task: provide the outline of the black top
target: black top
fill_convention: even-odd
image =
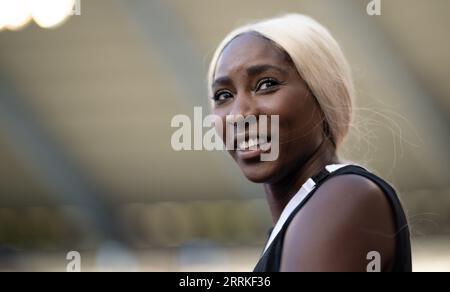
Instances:
[[[412,266],[410,236],[408,223],[400,201],[397,196],[395,191],[389,184],[379,177],[360,166],[352,165],[347,165],[330,173],[325,168],[316,175],[311,177],[317,185],[298,206],[294,210],[290,215],[283,226],[266,251],[262,256],[254,269],[254,272],[276,272],[280,271],[280,267],[283,243],[286,231],[290,223],[296,215],[312,196],[322,183],[334,176],[346,174],[354,174],[363,176],[369,179],[381,188],[391,205],[394,215],[396,230],[396,247],[393,272],[412,272]]]

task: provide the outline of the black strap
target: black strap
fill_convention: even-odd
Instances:
[[[324,168],[320,171],[320,172],[310,178],[317,184],[317,185],[327,177],[330,173],[329,171]]]

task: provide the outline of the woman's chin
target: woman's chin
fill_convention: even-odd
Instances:
[[[276,173],[273,165],[269,162],[259,162],[259,163],[248,165],[239,164],[240,167],[242,172],[248,180],[249,180],[255,183],[264,183],[272,180],[272,179]]]

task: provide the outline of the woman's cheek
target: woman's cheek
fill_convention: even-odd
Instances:
[[[225,134],[226,128],[225,116],[223,116],[223,117],[216,114],[214,114],[215,119],[214,120],[214,127],[216,132],[223,142],[225,145],[226,141],[226,136]]]

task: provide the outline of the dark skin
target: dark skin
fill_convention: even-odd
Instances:
[[[236,150],[229,150],[230,154],[237,163],[246,177],[255,183],[263,183],[274,224],[276,223],[286,205],[308,178],[316,174],[326,165],[340,163],[332,139],[324,132],[324,117],[319,105],[305,82],[301,77],[287,54],[270,41],[255,33],[245,33],[232,40],[223,51],[217,63],[212,90],[214,95],[214,113],[223,119],[224,131],[227,126],[226,115],[258,116],[263,115],[280,115],[279,127],[280,147],[278,159],[274,161],[262,161],[258,159],[243,159]],[[343,175],[329,179],[322,185],[290,224],[285,237],[281,265],[281,271],[365,271],[368,263],[366,256],[369,251],[377,251],[381,254],[382,270],[389,271],[392,267],[392,260],[395,254],[395,227],[391,208],[384,194],[373,182],[361,176],[353,175]]]

